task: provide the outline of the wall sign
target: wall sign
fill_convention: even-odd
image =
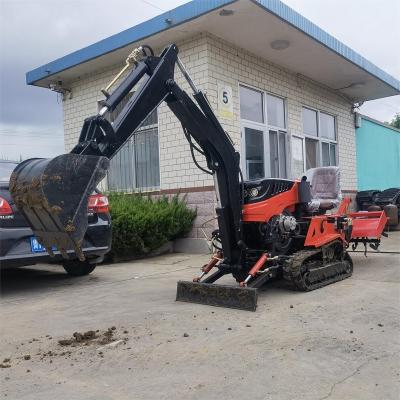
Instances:
[[[233,117],[233,106],[232,87],[221,83],[218,83],[217,87],[218,89],[218,113],[220,117],[225,118],[232,119]]]

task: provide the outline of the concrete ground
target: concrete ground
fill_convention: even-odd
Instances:
[[[278,284],[267,285],[259,295],[259,307],[256,313],[175,302],[176,280],[192,278],[208,256],[174,254],[110,266],[101,266],[89,277],[69,278],[57,267],[48,265],[3,272],[1,317],[0,372],[2,398],[51,400],[166,399],[308,399],[313,400],[400,399],[399,369],[400,254],[369,254],[366,259],[361,253],[353,253],[355,268],[352,278],[310,293],[291,292]],[[107,345],[99,344],[100,338],[60,347],[59,340],[70,338],[73,333],[99,329],[98,334],[112,343]],[[400,231],[386,240],[382,250],[400,251]]]

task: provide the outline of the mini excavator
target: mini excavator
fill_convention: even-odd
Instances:
[[[358,243],[369,244],[376,249],[380,242],[387,219],[383,211],[347,213],[350,200],[345,198],[339,203],[340,194],[338,190],[339,170],[335,167],[316,168],[300,180],[268,179],[244,181],[240,166],[240,156],[212,110],[205,94],[196,87],[178,56],[178,47],[172,43],[157,57],[148,45],[140,46],[129,55],[124,69],[133,64],[131,71],[125,75],[112,93],[107,92],[122,74],[120,73],[103,92],[105,99],[102,107],[97,115],[85,119],[78,142],[71,152],[51,159],[30,159],[18,164],[10,179],[10,190],[16,205],[26,218],[38,240],[52,256],[54,247],[66,258],[67,251],[72,249],[77,257],[85,259],[80,246],[87,227],[87,211],[88,197],[105,176],[111,159],[131,136],[145,119],[160,103],[165,102],[181,123],[196,166],[214,177],[217,200],[216,214],[218,227],[212,234],[214,253],[209,263],[202,267],[200,275],[191,281],[178,281],[176,300],[255,311],[257,304],[257,289],[271,279],[283,279],[297,290],[310,291],[352,276],[353,264],[347,249],[352,242],[355,247]],[[174,78],[177,66],[193,92],[191,97],[179,86]],[[106,115],[118,107],[131,91],[135,91],[111,124]],[[226,275],[232,275],[238,284],[234,285],[214,283]],[[206,168],[199,164],[195,156],[197,152],[206,160]]]

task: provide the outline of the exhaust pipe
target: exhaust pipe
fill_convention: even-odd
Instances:
[[[54,256],[53,251],[54,247],[61,253],[64,258],[68,258],[67,250],[73,250],[81,261],[85,259],[82,250],[82,242],[88,226],[87,212],[88,198],[101,180],[105,177],[109,164],[109,158],[99,156],[72,154],[65,154],[51,159],[32,159],[26,160],[18,165],[13,172],[10,179],[10,193],[17,207],[26,219],[34,234],[50,255]]]

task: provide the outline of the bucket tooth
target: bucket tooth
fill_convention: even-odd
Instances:
[[[177,291],[176,300],[178,301],[198,303],[207,305],[232,308],[250,311],[256,311],[257,303],[257,289],[245,287],[246,288],[214,284],[193,282],[183,281],[179,281],[177,285]]]

